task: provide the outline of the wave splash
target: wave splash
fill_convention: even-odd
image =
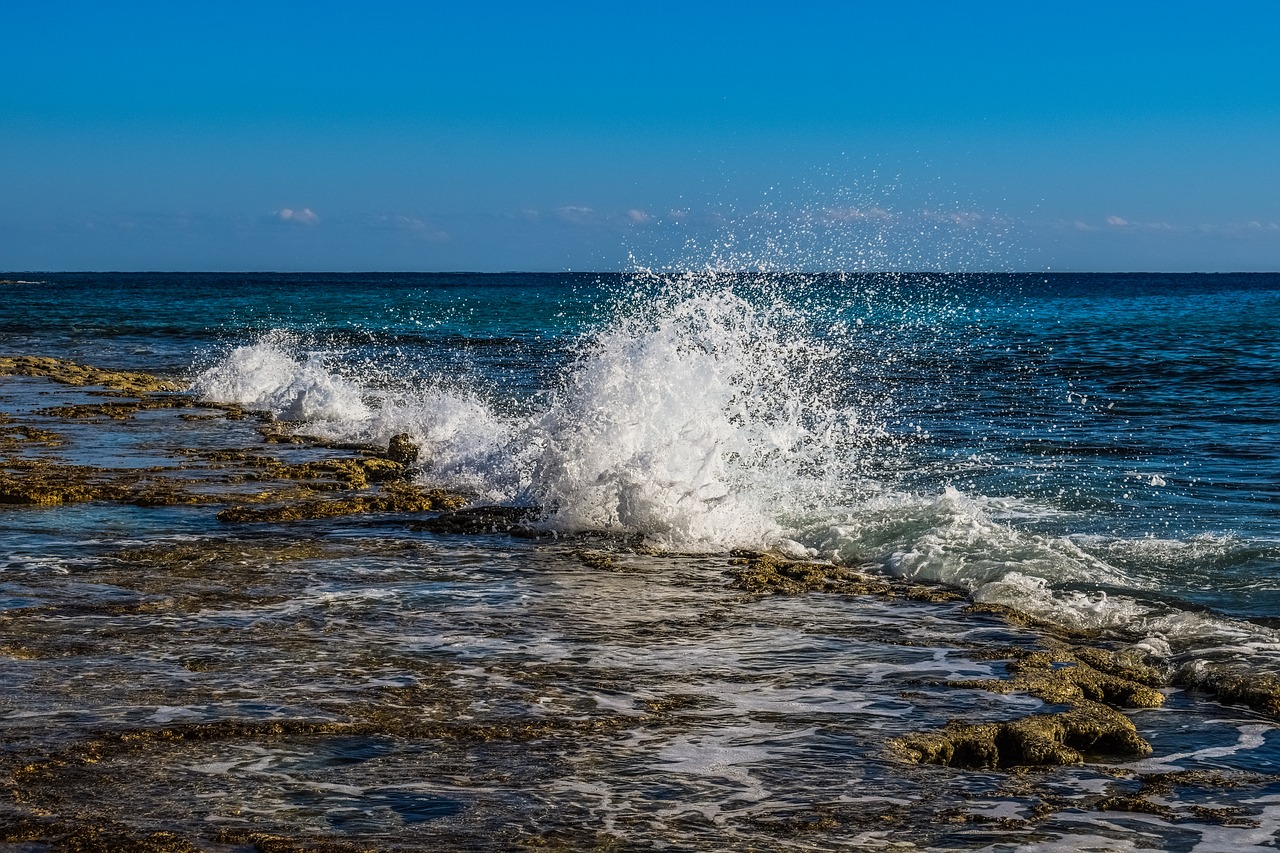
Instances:
[[[194,379],[193,388],[202,398],[241,404],[299,424],[302,431],[335,440],[381,442],[406,431],[424,448],[422,477],[438,485],[473,493],[479,500],[530,504],[543,508],[547,527],[562,532],[593,530],[644,536],[664,548],[718,552],[737,547],[767,548],[786,541],[785,518],[819,510],[847,489],[858,446],[870,446],[882,429],[850,408],[832,402],[823,382],[839,352],[806,333],[811,321],[776,295],[738,292],[735,284],[685,276],[650,289],[640,311],[618,313],[606,327],[584,339],[560,386],[530,415],[505,415],[476,391],[431,382],[408,389],[362,365],[360,379],[334,352],[304,349],[299,340],[279,330],[233,350]]]
[[[886,412],[858,408],[842,383],[854,381],[857,327],[810,310],[776,278],[691,274],[639,279],[608,322],[578,343],[578,353],[554,390],[547,391],[530,412],[511,414],[485,393],[440,379],[408,383],[368,365],[352,366],[335,351],[306,348],[288,333],[274,332],[230,352],[195,378],[193,388],[201,397],[269,411],[307,433],[338,440],[380,443],[406,432],[423,448],[422,480],[474,495],[477,502],[539,506],[547,528],[564,533],[595,531],[638,536],[663,549],[691,552],[722,552],[737,548],[767,549],[849,565],[873,565],[892,575],[960,586],[976,601],[1001,604],[1068,628],[1128,634],[1143,651],[1167,655],[1173,646],[1215,647],[1227,658],[1280,658],[1280,634],[1265,627],[1152,604],[1141,594],[1159,588],[1148,578],[1132,576],[1107,559],[1118,547],[1088,548],[1069,536],[1052,536],[1007,520],[1045,513],[1047,508],[963,493],[945,484],[932,496],[894,487],[885,460],[903,456],[906,439],[887,428]]]

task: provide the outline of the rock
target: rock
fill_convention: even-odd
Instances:
[[[982,689],[998,693],[1024,692],[1050,703],[1059,704],[1072,704],[1082,701],[1098,702],[1125,708],[1151,708],[1163,705],[1164,696],[1161,692],[1124,674],[1105,673],[1083,661],[1083,656],[1092,653],[1081,650],[1077,654],[1064,648],[1053,651],[1035,651],[1011,662],[1008,668],[1013,677],[1008,679],[961,680],[948,682],[951,687]],[[1107,659],[1099,655],[1091,655],[1100,663]]]
[[[1266,714],[1274,718],[1280,718],[1280,679],[1272,675],[1260,674],[1231,673],[1218,675],[1200,680],[1198,686],[1206,687],[1213,692],[1220,701],[1226,704],[1241,704]]]
[[[400,433],[391,438],[385,455],[387,459],[407,467],[418,461],[420,454],[420,448],[412,439],[408,433]]]
[[[519,536],[536,536],[540,533],[525,524],[538,516],[537,510],[525,507],[491,506],[478,506],[445,512],[434,518],[415,523],[411,529],[448,534],[468,534],[507,533]]]
[[[974,724],[953,720],[939,732],[914,734],[893,740],[890,746],[905,760],[974,769],[1000,769],[1017,766],[1049,766],[1079,763],[1087,756],[1127,757],[1148,755],[1153,751],[1128,718],[1101,703],[1084,702],[1063,713],[1028,716],[1008,722]]]
[[[0,375],[12,375],[44,377],[63,384],[78,386],[98,386],[113,389],[131,394],[144,394],[159,391],[180,391],[179,384],[147,373],[123,371],[111,371],[57,358],[33,356],[0,357]]]
[[[237,523],[268,522],[288,522],[312,519],[329,518],[366,513],[417,513],[456,509],[464,503],[463,497],[440,490],[423,490],[408,484],[394,484],[375,495],[361,495],[335,500],[304,501],[258,509],[244,506],[232,507],[218,512],[219,521]]]
[[[742,552],[732,563],[740,568],[730,570],[736,586],[749,592],[795,594],[812,591],[821,591],[854,595],[874,594],[885,595],[892,593],[892,584],[865,574],[832,564],[791,560],[772,553],[760,552]]]

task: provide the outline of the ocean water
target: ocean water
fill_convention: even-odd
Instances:
[[[1248,790],[1248,827],[1105,813],[1081,805],[1118,777],[1086,764],[1040,780],[1077,804],[1045,822],[1001,828],[996,817],[1027,821],[1031,810],[999,777],[934,768],[895,771],[877,750],[889,736],[995,712],[961,692],[940,705],[902,697],[919,680],[990,676],[977,647],[1030,642],[1035,632],[939,606],[810,595],[744,603],[722,578],[730,551],[767,550],[960,589],[972,602],[993,603],[1151,655],[1188,686],[1159,711],[1139,712],[1157,754],[1127,769],[1207,769],[1271,774],[1280,755],[1268,717],[1195,697],[1194,684],[1227,673],[1280,673],[1280,275],[637,273],[618,274],[24,274],[40,283],[2,285],[0,354],[37,354],[177,376],[202,399],[268,411],[302,434],[374,444],[408,432],[423,449],[417,480],[463,493],[475,504],[527,507],[549,538],[453,537],[367,520],[234,531],[196,508],[0,508],[4,608],[136,595],[110,562],[120,544],[328,541],[342,552],[299,562],[265,560],[254,576],[274,597],[210,603],[191,624],[207,657],[225,659],[238,682],[184,701],[191,674],[175,675],[151,638],[130,647],[126,623],[81,613],[75,630],[118,638],[59,671],[115,684],[107,702],[85,701],[36,663],[11,662],[7,679],[30,697],[7,699],[9,741],[41,739],[40,725],[83,731],[154,719],[295,718],[375,677],[404,690],[429,680],[420,667],[439,666],[478,718],[501,713],[585,719],[682,696],[690,709],[679,726],[623,728],[605,748],[576,750],[559,735],[528,745],[442,746],[427,759],[395,742],[273,746],[198,744],[166,773],[220,780],[210,805],[179,801],[173,774],[146,783],[149,827],[239,821],[255,810],[264,825],[408,843],[437,831],[457,845],[483,847],[481,827],[519,827],[569,844],[712,849],[739,846],[1000,849],[1231,849],[1275,842],[1280,784]],[[194,420],[173,436],[141,423],[127,442],[103,445],[86,430],[76,447],[97,465],[142,458],[168,445],[232,443]],[[777,825],[820,801],[848,812],[893,806],[906,815],[889,835],[837,814],[838,829],[785,841]],[[986,802],[992,819],[944,830],[941,813]],[[627,571],[604,571],[573,557],[585,544],[608,549]],[[18,412],[37,383],[24,380],[5,393]],[[1039,700],[1009,695],[1003,708],[1037,708]],[[300,651],[301,631],[328,651]]]

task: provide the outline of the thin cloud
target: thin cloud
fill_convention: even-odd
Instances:
[[[1110,215],[1105,218],[1106,225],[1113,227],[1125,227],[1130,225],[1130,222],[1118,216]]]
[[[451,235],[446,231],[425,220],[415,217],[397,214],[375,216],[371,223],[373,227],[407,234],[429,242],[446,242],[452,239]]]
[[[988,218],[981,213],[973,211],[937,211],[925,209],[921,213],[921,218],[926,221],[945,223],[962,227],[972,227]]]
[[[282,208],[275,212],[275,217],[283,222],[288,222],[303,225],[315,225],[320,221],[318,216],[315,212],[308,208],[293,209],[287,208]]]
[[[649,224],[653,221],[654,217],[648,213],[640,209],[632,208],[627,211],[626,215],[630,222],[639,225]]]
[[[561,221],[572,224],[589,224],[595,222],[597,218],[595,210],[592,208],[584,206],[563,206],[556,209],[555,214]]]

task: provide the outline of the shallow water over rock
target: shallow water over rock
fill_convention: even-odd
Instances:
[[[219,509],[287,481],[307,495],[274,493],[280,502],[363,494],[381,483],[331,478],[353,451],[267,443],[249,421],[183,420],[178,406],[92,422],[33,412],[79,392],[24,379],[2,386],[13,418],[58,433],[64,443],[15,450],[13,458],[75,458],[90,446],[108,483],[136,468],[159,468],[206,501],[147,506],[105,496],[64,506],[0,506],[0,664],[8,688],[0,699],[0,759],[9,794],[0,803],[0,849],[405,850],[425,849],[991,849],[1224,849],[1260,844],[1280,830],[1280,742],[1269,716],[1166,686],[1163,707],[1117,711],[1151,747],[1150,754],[1085,754],[1081,765],[968,770],[904,760],[899,740],[944,730],[947,722],[1002,723],[1069,710],[1034,695],[1041,688],[989,689],[1043,659],[1047,672],[1072,665],[1063,644],[1074,643],[945,590],[769,557],[657,554],[622,537],[514,537],[490,516],[431,524],[436,512],[371,505],[356,513],[281,522],[219,522]],[[326,476],[294,479],[298,469],[251,461],[261,454]]]

